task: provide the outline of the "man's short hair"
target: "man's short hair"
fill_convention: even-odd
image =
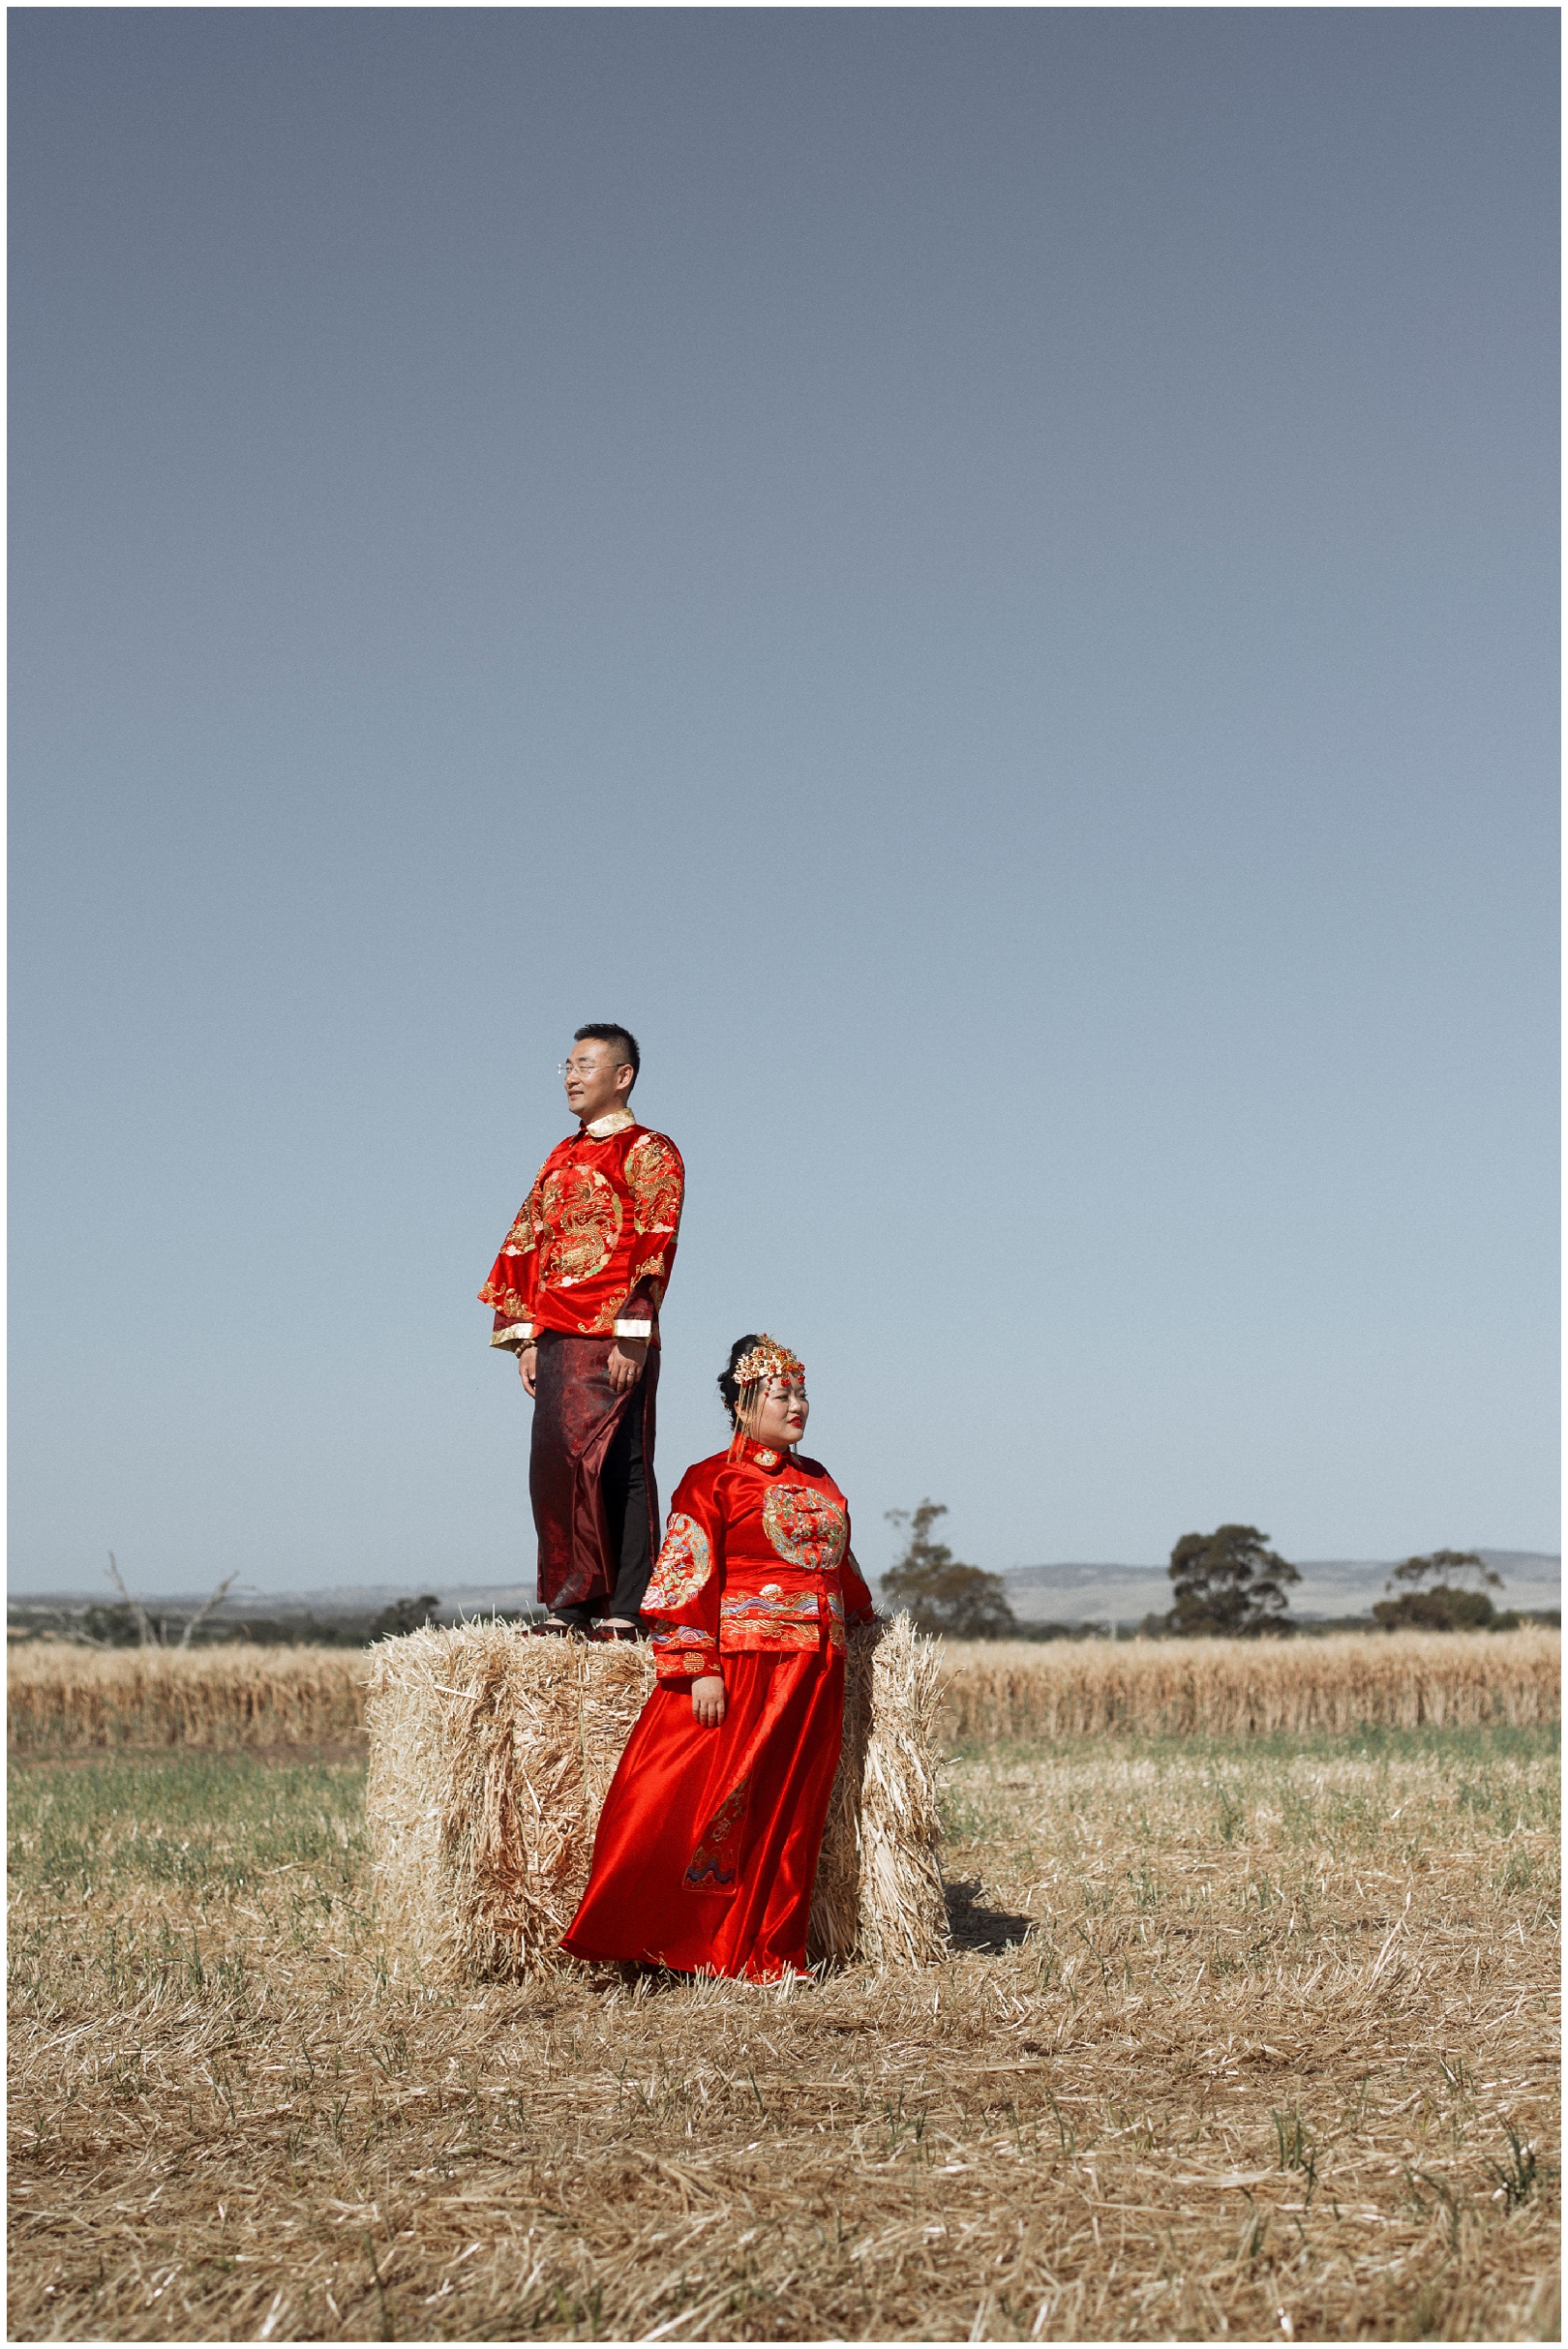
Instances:
[[[640,1070],[640,1051],[636,1039],[627,1028],[612,1023],[588,1023],[575,1030],[574,1041],[601,1040],[619,1052],[619,1065],[629,1064],[633,1070],[633,1085]]]

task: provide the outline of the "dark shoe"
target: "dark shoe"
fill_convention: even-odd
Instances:
[[[528,1636],[550,1638],[585,1638],[588,1636],[578,1627],[553,1618],[528,1626]]]
[[[593,1635],[596,1640],[606,1642],[638,1643],[644,1637],[638,1625],[622,1623],[597,1623]]]

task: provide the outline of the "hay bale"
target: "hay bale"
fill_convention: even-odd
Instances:
[[[530,1973],[551,1962],[586,1885],[598,1816],[613,1771],[654,1678],[650,1654],[645,1646],[533,1639],[495,1621],[423,1630],[379,1644],[374,1659],[367,1717],[371,1755],[366,1803],[381,1909],[390,1936],[434,1971],[467,1977]]]
[[[856,1954],[877,1968],[935,1963],[948,1952],[948,1922],[941,1872],[937,1766],[937,1719],[944,1676],[939,1643],[915,1629],[908,1615],[899,1615],[875,1648],[871,1661],[872,1694],[860,1796],[860,1926]]]
[[[901,1614],[881,1635],[857,1629],[849,1632],[843,1749],[830,1799],[811,1908],[807,1953],[814,1959],[859,1960],[878,1968],[933,1963],[948,1950],[948,1921],[941,1876],[935,1726],[941,1692],[940,1647]]]
[[[474,1623],[448,1630],[432,1627],[379,1644],[373,1659],[367,1720],[371,1752],[367,1805],[380,1909],[389,1939],[432,1972],[457,1978],[522,1976],[565,1965],[557,1948],[583,1894],[604,1793],[654,1677],[647,1647],[531,1639],[501,1623]],[[938,1848],[933,1740],[938,1673],[937,1649],[901,1618],[879,1644],[852,1632],[847,1672],[845,1748],[832,1792],[811,1919],[812,1955],[880,1964],[927,1962],[947,1946]]]

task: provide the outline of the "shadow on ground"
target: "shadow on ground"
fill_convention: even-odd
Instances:
[[[957,1949],[978,1953],[1000,1953],[1022,1942],[1035,1921],[1029,1915],[986,1907],[979,1899],[982,1889],[980,1880],[945,1881],[944,1891],[952,1944]]]

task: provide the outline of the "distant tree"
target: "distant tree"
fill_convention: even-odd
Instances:
[[[1017,1627],[1001,1577],[955,1560],[949,1546],[930,1539],[933,1524],[948,1509],[927,1499],[912,1512],[889,1511],[888,1521],[910,1528],[905,1552],[883,1579],[883,1592],[890,1607],[907,1610],[918,1627],[923,1631],[965,1639],[992,1639],[1015,1635]]]
[[[1478,1587],[1502,1588],[1502,1576],[1488,1565],[1480,1553],[1440,1550],[1436,1552],[1409,1557],[1393,1571],[1386,1585],[1389,1589],[1427,1586],[1462,1587],[1468,1582]]]
[[[1209,1535],[1194,1533],[1182,1537],[1172,1551],[1168,1572],[1174,1590],[1174,1604],[1163,1619],[1163,1627],[1171,1635],[1236,1638],[1287,1633],[1291,1627],[1283,1618],[1289,1603],[1285,1587],[1302,1580],[1297,1570],[1266,1547],[1268,1537],[1250,1525],[1224,1524]]]
[[[111,1550],[108,1553],[110,1577],[118,1590],[136,1627],[138,1643],[148,1645],[161,1644],[160,1633],[162,1626],[157,1630],[141,1606],[129,1590],[119,1571],[114,1553]]]
[[[434,1621],[440,1603],[437,1595],[426,1593],[416,1599],[407,1597],[395,1601],[378,1613],[371,1628],[371,1642],[389,1638],[404,1636],[424,1627]]]
[[[1385,1630],[1427,1629],[1445,1631],[1491,1628],[1502,1624],[1486,1587],[1502,1588],[1502,1578],[1477,1553],[1441,1550],[1436,1552],[1409,1557],[1393,1571],[1385,1587],[1394,1595],[1373,1605],[1372,1613]]]
[[[80,1620],[80,1638],[83,1643],[101,1646],[135,1646],[142,1643],[141,1630],[130,1604],[109,1605],[97,1603],[88,1606],[83,1611]]]
[[[216,1611],[237,1579],[237,1569],[220,1581],[209,1597],[185,1623],[179,1642],[181,1648],[191,1646],[197,1631]]]

